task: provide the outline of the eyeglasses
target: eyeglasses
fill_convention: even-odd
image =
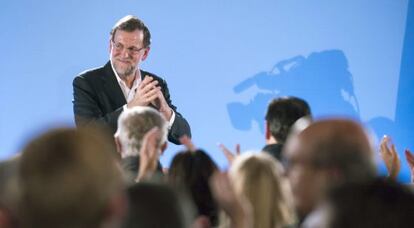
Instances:
[[[140,51],[146,48],[146,47],[139,48],[133,47],[130,47],[126,48],[126,49],[128,53],[128,54],[133,55],[138,55]],[[124,45],[118,42],[116,42],[112,40],[111,41],[113,45],[111,46],[115,49],[114,50],[118,52],[122,52],[123,49],[124,51]]]

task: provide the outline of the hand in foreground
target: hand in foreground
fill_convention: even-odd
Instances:
[[[146,178],[150,178],[156,170],[160,151],[158,143],[161,136],[160,130],[156,126],[150,130],[150,131],[146,133],[142,141],[140,152],[140,159],[139,170],[138,175],[136,179],[137,182],[142,180]]]
[[[405,152],[406,159],[408,164],[410,168],[411,174],[411,182],[414,183],[414,154],[408,149],[406,149]]]
[[[219,146],[226,158],[230,166],[237,155],[238,156],[239,156],[241,152],[240,148],[240,144],[236,144],[235,151],[235,153],[234,153],[227,148],[227,147],[220,143]]]
[[[391,141],[391,140],[388,136],[384,136],[380,144],[380,154],[385,164],[389,174],[389,177],[395,181],[400,171],[401,165],[400,158],[399,160],[398,154],[395,148],[395,146]]]
[[[180,143],[186,147],[188,151],[193,152],[195,152],[197,149],[191,140],[187,135],[184,135],[179,138]]]
[[[227,174],[225,173],[217,172],[212,175],[210,179],[210,186],[213,196],[218,204],[225,212],[229,216],[231,220],[231,228],[245,228],[252,227],[252,218],[251,207],[247,200],[237,196],[235,192]]]
[[[138,87],[135,95],[133,99],[127,105],[128,109],[129,108],[137,106],[148,106],[149,103],[154,102],[154,100],[158,98],[160,90],[160,88],[156,85],[158,85],[158,81],[153,79],[152,77],[146,76],[145,77],[141,82]]]

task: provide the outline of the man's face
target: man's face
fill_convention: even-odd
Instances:
[[[297,210],[301,216],[306,216],[309,212],[313,210],[316,205],[320,200],[322,195],[325,191],[325,187],[328,179],[326,173],[323,169],[317,169],[311,162],[311,152],[308,144],[298,137],[295,137],[288,140],[283,153],[287,162],[286,167],[286,173],[289,180],[294,198],[294,203]]]
[[[134,75],[139,66],[140,62],[146,59],[149,51],[149,47],[144,47],[143,42],[144,36],[142,31],[138,30],[131,32],[117,30],[115,33],[113,38],[110,42],[110,56],[114,67],[120,78],[124,78],[129,76]]]

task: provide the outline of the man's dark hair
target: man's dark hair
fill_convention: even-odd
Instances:
[[[365,228],[388,227],[410,227],[413,223],[412,219],[414,216],[414,194],[407,188],[397,183],[384,180],[377,180],[373,182],[354,184],[347,184],[332,191],[329,196],[330,213],[328,211],[328,227],[344,228],[347,227]]]
[[[177,228],[186,227],[185,209],[178,194],[167,186],[151,183],[138,183],[128,188],[127,194],[129,199],[129,211],[123,223],[122,228],[144,227],[173,228]]]
[[[110,33],[111,37],[111,40],[114,41],[114,38],[116,31],[121,30],[121,31],[132,32],[136,30],[142,31],[144,36],[143,43],[144,47],[149,47],[151,43],[151,35],[149,30],[145,24],[139,19],[136,17],[131,15],[127,15],[119,20],[113,27]]]
[[[277,98],[272,100],[268,106],[267,112],[265,118],[267,122],[268,128],[275,139],[280,143],[285,143],[287,137],[290,129],[295,122],[299,119],[305,116],[310,116],[311,112],[310,108],[307,102],[303,99],[291,96],[292,97],[283,97]]]

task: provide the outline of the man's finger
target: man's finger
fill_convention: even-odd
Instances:
[[[142,95],[143,92],[144,93],[145,93],[156,88],[156,86],[158,83],[158,81],[151,81],[153,82],[149,83],[142,87],[138,88],[138,89]]]
[[[236,155],[240,155],[241,153],[240,144],[236,144]]]
[[[189,137],[186,135],[184,135],[179,138],[180,143],[184,145],[189,151],[194,152],[196,151],[196,148]]]

